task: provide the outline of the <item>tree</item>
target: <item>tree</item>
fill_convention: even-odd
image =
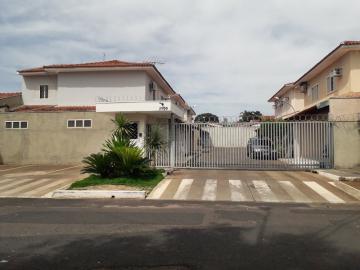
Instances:
[[[214,122],[219,123],[219,119],[218,116],[215,115],[211,113],[202,113],[204,114],[200,114],[196,116],[194,121],[199,123]]]
[[[262,116],[262,113],[259,111],[246,111],[246,110],[241,113],[240,113],[239,117],[239,121],[242,122],[250,122],[252,120],[261,120]]]

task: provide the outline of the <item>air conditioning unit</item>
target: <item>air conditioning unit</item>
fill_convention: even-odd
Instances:
[[[300,85],[300,92],[302,93],[306,93],[308,88],[308,82],[301,82]]]
[[[338,77],[342,76],[342,68],[334,68],[336,69],[332,70],[329,76],[330,77]]]

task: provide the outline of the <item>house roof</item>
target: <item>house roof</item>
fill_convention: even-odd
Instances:
[[[13,111],[18,112],[87,112],[96,111],[96,106],[65,106],[45,105],[24,105],[14,109]]]
[[[45,65],[45,66],[26,69],[18,70],[19,74],[27,73],[40,72],[44,72],[48,69],[57,69],[78,68],[91,68],[122,67],[153,67],[154,65],[153,63],[145,62],[128,62],[117,60],[108,60],[110,61],[92,62],[83,63],[75,64],[61,64]]]
[[[9,98],[10,97],[21,96],[21,92],[0,92],[0,100],[3,99]]]
[[[360,49],[360,41],[343,41],[334,49],[324,57],[310,69],[306,72],[298,79],[293,83],[292,82],[293,86],[297,86],[303,82],[308,80],[320,72],[325,68],[331,64],[350,50],[355,49]],[[269,99],[268,102],[273,102],[275,97],[280,95],[280,96],[287,92],[292,87],[285,89],[287,90],[283,89],[286,85],[290,84],[286,84]]]
[[[269,102],[273,102],[275,101],[275,97],[280,96],[281,96],[287,92],[289,90],[294,87],[294,83],[286,83],[288,84],[284,84],[268,101]]]
[[[52,72],[67,71],[81,71],[91,69],[105,68],[107,70],[113,68],[117,70],[122,68],[127,69],[127,68],[134,69],[144,70],[149,73],[151,77],[155,78],[162,83],[162,87],[166,93],[175,98],[184,108],[189,109],[195,114],[194,110],[188,105],[181,95],[177,94],[175,91],[153,63],[149,62],[131,62],[116,60],[109,60],[107,61],[93,62],[74,64],[59,64],[47,65],[40,67],[18,70],[19,75],[30,75],[40,73]]]

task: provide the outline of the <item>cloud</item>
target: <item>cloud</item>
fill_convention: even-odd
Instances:
[[[259,0],[249,1],[227,0],[220,1],[210,0],[188,0],[174,1],[164,0],[74,1],[70,0],[54,1],[32,0],[31,2],[14,0],[1,3],[0,14],[0,61],[2,65],[0,72],[0,89],[17,90],[20,86],[20,81],[15,71],[20,68],[57,63],[72,63],[101,60],[105,52],[107,59],[119,59],[132,61],[159,60],[166,63],[158,67],[175,89],[179,91],[190,104],[195,104],[197,112],[209,111],[222,115],[236,115],[243,110],[260,110],[267,114],[272,113],[271,107],[266,100],[285,83],[295,80],[340,42],[344,40],[359,39],[360,26],[358,20],[359,1],[311,1]]]

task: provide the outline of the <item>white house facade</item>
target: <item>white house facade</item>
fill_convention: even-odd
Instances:
[[[33,159],[39,154],[29,149],[25,157],[17,152],[20,151],[20,147],[30,147],[20,138],[25,138],[28,142],[32,140],[32,144],[39,139],[31,139],[36,133],[41,137],[50,136],[35,129],[38,124],[33,121],[41,122],[49,128],[53,125],[51,121],[59,123],[58,132],[54,132],[53,140],[61,134],[65,135],[60,139],[71,148],[78,139],[72,137],[75,130],[80,131],[94,142],[84,147],[75,158],[69,162],[64,162],[60,152],[50,157],[51,163],[72,163],[78,161],[82,157],[99,149],[103,141],[111,132],[113,128],[111,121],[117,113],[122,113],[136,125],[137,134],[135,140],[138,145],[142,146],[149,126],[156,124],[161,125],[167,136],[169,135],[169,127],[172,122],[190,122],[195,114],[193,110],[180,95],[175,92],[153,63],[133,63],[114,60],[108,61],[78,64],[52,65],[20,70],[18,72],[22,79],[22,104],[13,107],[0,115],[4,122],[0,134],[2,142],[15,140],[12,148],[4,152],[5,144],[1,154],[4,163],[18,162],[29,163],[46,163],[46,155],[37,160]],[[27,122],[27,129],[18,130],[14,131],[7,123],[19,119]],[[48,138],[44,138],[43,142],[52,141]],[[102,134],[94,135],[97,131]],[[102,124],[98,121],[107,121]],[[19,145],[17,150],[14,146]]]

